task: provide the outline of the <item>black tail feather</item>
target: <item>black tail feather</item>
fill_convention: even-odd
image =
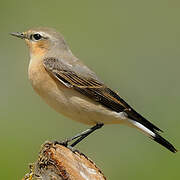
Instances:
[[[155,137],[152,137],[153,140],[165,147],[171,151],[171,152],[176,153],[177,151],[173,145],[171,144],[166,140],[158,134],[156,133]]]
[[[128,115],[129,118],[134,120],[138,122],[143,125],[150,130],[155,133],[156,132],[158,131],[163,132],[162,130],[150,122],[141,115],[134,110],[132,108],[131,111],[125,110],[125,111]]]

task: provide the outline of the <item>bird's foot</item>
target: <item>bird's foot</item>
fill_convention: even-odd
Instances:
[[[56,145],[58,145],[56,144],[64,146],[69,149],[73,152],[76,153],[74,152],[79,151],[67,143],[71,142],[67,140],[63,140],[65,141],[53,141],[53,144]]]
[[[73,147],[76,145],[89,135],[96,130],[101,128],[104,124],[102,123],[97,123],[96,125],[76,135],[63,141],[54,141],[54,144],[57,144],[62,145],[66,147],[67,147],[73,151],[74,151]],[[71,145],[68,144],[71,142],[74,141]]]

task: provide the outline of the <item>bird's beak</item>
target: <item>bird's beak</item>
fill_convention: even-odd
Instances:
[[[11,33],[10,34],[10,35],[23,39],[27,38],[25,33],[21,32],[13,32]]]

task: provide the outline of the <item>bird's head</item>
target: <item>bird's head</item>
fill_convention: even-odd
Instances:
[[[10,34],[19,38],[24,39],[29,48],[30,52],[30,55],[35,55],[35,56],[39,55],[43,55],[48,52],[49,52],[54,49],[54,50],[63,51],[61,52],[68,50],[68,47],[62,35],[51,28],[44,28],[40,27],[42,28],[34,28],[27,30],[29,31],[22,32],[18,32],[12,33]]]

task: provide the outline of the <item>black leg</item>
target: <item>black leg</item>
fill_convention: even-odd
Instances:
[[[78,134],[75,136],[71,138],[71,141],[75,139],[77,139],[77,140],[69,146],[73,147],[83,140],[85,138],[96,130],[101,128],[104,124],[102,123],[97,123],[97,124],[89,129],[86,130],[79,134]]]
[[[76,145],[80,142],[85,138],[96,130],[101,128],[104,124],[102,123],[97,123],[96,125],[76,135],[72,137],[67,139],[67,140],[61,142],[55,141],[54,140],[54,144],[60,144],[66,146],[67,146],[70,148],[74,147]],[[68,146],[68,143],[74,140],[76,139],[78,139],[70,145]]]

